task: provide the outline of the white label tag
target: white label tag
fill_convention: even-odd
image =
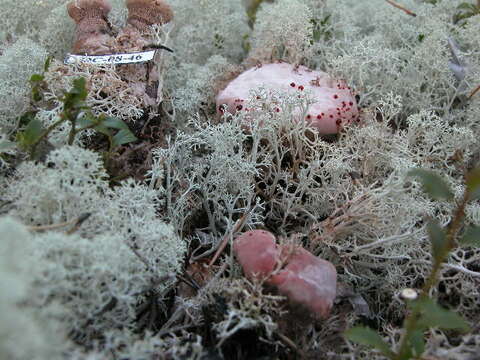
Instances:
[[[87,63],[96,65],[111,64],[120,64],[137,63],[151,61],[154,57],[156,50],[151,50],[146,52],[130,53],[120,54],[102,55],[88,56],[68,54],[63,62],[66,64],[83,63]]]

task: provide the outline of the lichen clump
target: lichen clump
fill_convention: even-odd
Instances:
[[[394,353],[402,346],[403,324],[411,312],[402,291],[411,288],[418,294],[430,273],[435,259],[430,241],[433,218],[438,230],[449,227],[468,187],[464,174],[480,166],[480,48],[478,4],[472,0],[403,0],[394,6],[385,0],[237,0],[85,0],[29,1],[3,0],[0,33],[0,314],[0,357],[14,360],[87,359],[161,360],[250,359],[385,359],[383,353],[347,339],[344,330],[368,323]],[[480,353],[480,287],[480,248],[457,242],[439,269],[436,284],[427,291],[439,308],[448,309],[471,325],[467,332],[425,326],[412,337],[416,358],[473,359]],[[156,50],[153,61],[135,64],[64,64],[64,56],[72,51],[81,55],[118,54]],[[417,178],[407,175],[417,167],[438,175],[450,190],[449,200],[431,200]],[[480,224],[480,204],[473,197],[461,210],[461,224],[456,223],[459,239]],[[238,240],[256,231],[256,242],[240,246]]]

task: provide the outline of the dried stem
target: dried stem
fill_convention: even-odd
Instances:
[[[237,221],[229,234],[225,235],[216,252],[211,261],[209,262],[208,267],[211,267],[216,261],[225,248],[228,243],[229,238],[235,233],[241,230],[246,220],[252,209],[250,209],[238,220]]]
[[[386,0],[386,2],[395,7],[403,11],[407,14],[414,17],[418,16],[415,13],[410,10],[409,10],[403,6],[392,0]]]
[[[72,225],[74,226],[70,229],[65,233],[69,235],[71,234],[78,230],[79,228],[83,223],[85,221],[91,216],[91,213],[85,213],[76,218],[76,219],[61,223],[48,225],[34,226],[26,227],[30,231],[43,231],[54,230]]]

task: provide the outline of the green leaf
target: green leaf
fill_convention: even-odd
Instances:
[[[34,101],[38,101],[42,100],[41,85],[40,83],[44,80],[44,76],[40,74],[33,74],[30,78],[30,82],[32,89],[32,97]]]
[[[436,261],[443,261],[444,256],[448,253],[448,245],[446,233],[445,229],[442,228],[436,220],[432,220],[427,223],[427,229],[429,236],[431,244],[432,250],[432,255]]]
[[[425,341],[424,336],[422,331],[417,329],[412,332],[409,337],[409,342],[413,351],[413,356],[417,357],[421,356],[424,353],[425,349]]]
[[[137,139],[133,133],[129,130],[119,130],[116,135],[113,137],[112,146],[115,147],[128,143],[132,142],[137,140]]]
[[[6,140],[2,140],[4,141],[0,141],[0,153],[5,152],[9,150],[14,149],[16,146],[17,145],[13,142]]]
[[[19,133],[19,141],[22,147],[27,147],[34,144],[42,134],[43,133],[43,129],[42,124],[38,119],[32,119],[28,124],[23,132]]]
[[[424,191],[434,200],[452,200],[454,197],[453,193],[448,186],[440,176],[433,172],[421,169],[414,169],[409,171],[408,175],[416,177],[420,180],[423,186]]]
[[[373,347],[377,349],[384,355],[391,359],[396,355],[391,351],[389,346],[381,337],[378,333],[371,329],[367,327],[362,327],[358,326],[350,329],[345,332],[345,336],[350,340],[364,345]]]
[[[419,328],[431,328],[436,327],[444,329],[451,329],[463,331],[469,331],[470,328],[467,322],[460,316],[454,312],[443,308],[437,304],[430,298],[423,298],[416,301],[417,305],[421,311],[421,314],[418,322]]]
[[[84,102],[87,97],[88,93],[86,86],[86,79],[82,77],[73,80],[73,85],[72,89],[68,92],[66,92],[62,100],[64,104],[64,109],[67,111],[81,108],[85,106]]]
[[[34,83],[35,82],[40,82],[44,80],[44,76],[40,74],[33,74],[30,78],[30,82]]]
[[[472,170],[467,174],[466,178],[466,182],[467,190],[470,195],[471,200],[472,199],[480,199],[480,167],[479,167]]]
[[[48,56],[44,64],[44,72],[47,72],[50,66],[51,62],[53,58],[52,56]]]
[[[120,119],[113,117],[108,117],[102,120],[101,119],[102,124],[110,128],[112,128],[122,130],[129,130],[129,129],[125,122]]]
[[[81,78],[74,79],[73,82],[73,87],[71,91],[70,92],[79,96],[85,100],[88,94],[86,88],[86,79],[83,77],[79,77]]]
[[[102,124],[100,124],[96,126],[95,125],[94,129],[99,132],[105,135],[110,138],[111,138],[113,134],[112,130],[111,130]]]
[[[469,246],[480,247],[480,226],[474,225],[470,226],[469,227],[468,226],[459,242],[460,242],[461,245]]]
[[[34,111],[30,111],[22,114],[19,118],[19,127],[26,127],[36,116],[36,112]]]
[[[88,113],[87,113],[83,116],[78,118],[77,120],[77,124],[80,129],[79,130],[83,129],[84,128],[88,128],[98,124],[98,121],[92,114]]]
[[[457,9],[463,10],[474,13],[479,11],[477,7],[473,4],[469,3],[463,3],[459,5],[458,4]]]

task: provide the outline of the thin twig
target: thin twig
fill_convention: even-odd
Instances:
[[[76,219],[61,223],[57,224],[46,225],[36,226],[30,226],[26,228],[30,231],[44,231],[53,230],[61,228],[68,226],[73,225],[72,229],[66,232],[69,235],[76,231],[83,223],[85,221],[91,216],[91,213],[85,213],[81,215]]]
[[[281,341],[289,347],[293,349],[302,359],[306,358],[305,354],[299,349],[299,348],[291,339],[284,335],[279,332],[276,332],[277,336],[279,337]]]
[[[241,230],[248,216],[252,210],[254,208],[250,208],[235,224],[230,233],[224,236],[224,237],[215,254],[212,259],[208,265],[208,267],[211,267],[216,261],[225,248],[228,242],[229,237],[235,233]]]
[[[386,2],[395,7],[403,11],[407,14],[416,18],[417,14],[409,10],[396,2],[392,0],[386,0]]]
[[[197,326],[193,324],[189,324],[187,325],[182,325],[159,331],[155,336],[159,338],[165,335],[170,334],[183,330]]]
[[[480,85],[476,87],[471,93],[468,98],[469,101],[476,93],[480,91]]]
[[[71,229],[66,232],[67,235],[70,235],[78,230],[83,223],[91,216],[91,213],[84,213],[78,218]]]
[[[357,246],[352,252],[356,254],[361,252],[364,250],[368,250],[374,248],[375,248],[399,241],[403,241],[409,238],[413,238],[423,232],[422,231],[421,229],[415,232],[411,232],[403,234],[390,236],[370,243],[364,244],[366,245]]]

